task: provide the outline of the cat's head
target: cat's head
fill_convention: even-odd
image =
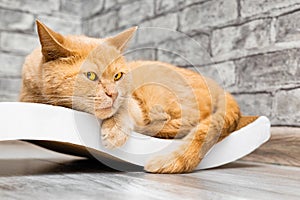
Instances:
[[[56,105],[61,105],[71,107],[78,110],[88,112],[96,116],[101,119],[105,119],[111,117],[123,104],[129,91],[130,83],[129,79],[125,78],[130,69],[127,66],[126,61],[122,54],[128,41],[131,39],[137,28],[135,27],[126,30],[116,36],[102,39],[91,38],[83,36],[64,36],[53,31],[41,23],[37,22],[39,36],[42,49],[43,59],[41,67],[43,82],[43,95],[56,102]]]
[[[85,96],[86,100],[92,98],[94,102],[94,113],[98,118],[103,119],[110,117],[117,111],[127,98],[130,91],[130,78],[128,74],[130,70],[125,59],[122,55],[126,44],[130,39],[136,30],[136,26],[113,37],[107,38],[100,42],[100,44],[88,54],[81,67],[76,80],[75,86],[74,97],[80,97]],[[75,101],[74,99],[73,106],[83,106],[80,101]]]

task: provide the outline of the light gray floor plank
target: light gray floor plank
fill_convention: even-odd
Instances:
[[[67,199],[141,199],[141,195],[145,199],[207,199],[226,200],[230,199],[234,200],[247,199],[300,199],[300,169],[295,167],[287,167],[247,162],[236,162],[223,167],[209,170],[204,170],[189,174],[171,175],[163,175],[151,174],[140,171],[126,172],[120,172],[107,167],[98,162],[75,157],[58,154],[21,142],[8,142],[4,143],[0,143],[0,200],[13,199]]]
[[[292,127],[271,127],[271,136],[270,140],[263,145],[248,156],[244,157],[243,160],[252,161],[275,164],[280,164],[285,165],[296,166],[300,167],[300,147],[299,149],[300,143],[300,128]]]

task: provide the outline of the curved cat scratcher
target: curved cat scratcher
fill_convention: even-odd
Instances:
[[[13,140],[28,140],[39,145],[61,152],[77,155],[92,156],[97,158],[104,162],[108,162],[116,160],[140,166],[144,166],[147,161],[154,156],[165,154],[174,150],[181,144],[181,140],[172,140],[160,139],[142,135],[137,133],[133,133],[125,145],[120,148],[112,150],[106,149],[101,143],[99,121],[92,115],[66,108],[55,106],[40,104],[15,102],[11,103],[4,102],[0,104],[0,141]],[[215,145],[213,147],[198,166],[197,169],[203,169],[215,167],[234,161],[250,153],[268,140],[270,136],[270,121],[265,117],[259,117],[256,121],[233,133]],[[109,165],[111,163],[104,163]]]

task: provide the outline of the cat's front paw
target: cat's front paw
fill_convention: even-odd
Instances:
[[[184,173],[191,172],[195,167],[195,163],[188,162],[186,158],[183,156],[176,156],[176,153],[172,155],[158,156],[151,160],[145,165],[144,170],[148,172],[155,173],[164,173],[169,174]]]
[[[112,125],[108,123],[107,124],[103,123],[101,129],[101,141],[105,148],[111,149],[119,147],[125,144],[128,138],[128,133],[116,125]]]

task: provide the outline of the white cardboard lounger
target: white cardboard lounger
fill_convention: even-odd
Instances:
[[[109,162],[117,159],[125,163],[129,163],[139,166],[144,166],[149,159],[156,155],[163,155],[177,148],[181,142],[180,140],[172,140],[160,139],[142,135],[137,133],[132,133],[132,135],[125,145],[120,148],[109,150],[103,147],[100,137],[100,128],[98,120],[93,116],[89,114],[62,107],[40,104],[12,102],[2,102],[0,105],[0,141],[15,140],[24,140],[35,141],[40,144],[44,142],[48,144],[48,148],[77,155],[86,155],[86,152],[102,161],[102,156],[106,162]],[[270,121],[265,117],[259,117],[256,121],[235,132],[215,145],[213,147],[198,166],[197,169],[205,169],[219,166],[236,160],[250,153],[268,140],[270,136]],[[50,146],[52,141],[53,147]],[[68,146],[67,150],[63,149]]]

